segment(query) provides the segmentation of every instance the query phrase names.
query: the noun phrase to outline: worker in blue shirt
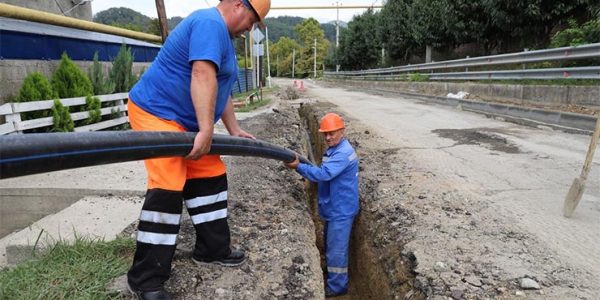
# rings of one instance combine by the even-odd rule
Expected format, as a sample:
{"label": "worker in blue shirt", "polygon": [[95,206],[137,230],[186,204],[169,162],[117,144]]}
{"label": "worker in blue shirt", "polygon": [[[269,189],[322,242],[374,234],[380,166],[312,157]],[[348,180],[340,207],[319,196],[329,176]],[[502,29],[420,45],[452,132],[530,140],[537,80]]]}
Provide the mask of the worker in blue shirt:
{"label": "worker in blue shirt", "polygon": [[343,119],[335,113],[328,113],[321,119],[319,131],[323,134],[328,147],[322,159],[321,165],[317,167],[309,164],[300,163],[298,157],[294,162],[284,164],[290,168],[294,169],[302,176],[310,181],[318,183],[318,203],[319,213],[324,222],[324,232],[327,272],[327,281],[325,291],[327,297],[346,294],[348,290],[348,260],[350,233],[354,219],[359,210],[359,195],[358,166],[359,162],[356,152],[345,137],[345,127]]}

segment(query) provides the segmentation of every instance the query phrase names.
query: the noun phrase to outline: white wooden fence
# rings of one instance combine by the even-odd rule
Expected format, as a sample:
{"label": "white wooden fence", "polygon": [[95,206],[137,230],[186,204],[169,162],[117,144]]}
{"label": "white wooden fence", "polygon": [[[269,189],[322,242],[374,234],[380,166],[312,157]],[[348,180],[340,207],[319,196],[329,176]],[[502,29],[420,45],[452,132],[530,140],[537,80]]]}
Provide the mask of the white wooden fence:
{"label": "white wooden fence", "polygon": [[[54,104],[54,100],[37,101],[17,103],[7,103],[0,106],[0,116],[4,116],[6,120],[5,124],[0,124],[0,135],[4,135],[12,133],[21,133],[25,130],[53,126],[53,117],[47,117],[23,121],[20,114],[26,112],[46,110],[50,110]],[[101,103],[109,103],[108,106],[100,109],[102,116],[110,115],[117,110],[118,113],[116,118],[111,119],[84,126],[77,127],[73,130],[77,132],[95,131],[128,123],[127,113],[126,115],[127,107],[124,100],[128,98],[128,93],[119,93],[115,94],[94,96],[100,99]],[[86,105],[86,97],[72,98],[60,99],[61,103],[66,107]],[[89,112],[85,111],[83,112],[70,113],[71,118],[75,121],[82,120],[89,117]]]}

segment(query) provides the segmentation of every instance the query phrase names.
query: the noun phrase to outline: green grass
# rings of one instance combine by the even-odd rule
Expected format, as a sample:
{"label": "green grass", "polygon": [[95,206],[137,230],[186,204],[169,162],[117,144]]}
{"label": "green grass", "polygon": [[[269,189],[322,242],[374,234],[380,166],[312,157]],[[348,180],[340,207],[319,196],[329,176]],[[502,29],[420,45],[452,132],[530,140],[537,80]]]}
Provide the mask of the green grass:
{"label": "green grass", "polygon": [[256,101],[251,104],[246,106],[247,107],[238,108],[234,111],[239,112],[249,112],[258,108],[266,105],[270,103],[271,100],[263,97],[264,98],[260,101]]}
{"label": "green grass", "polygon": [[118,297],[118,295],[111,295],[106,289],[107,282],[125,273],[130,265],[130,259],[135,248],[135,241],[123,237],[110,242],[79,238],[71,246],[62,241],[45,253],[38,255],[35,259],[19,265],[14,268],[8,268],[0,270],[0,299],[103,299]]}

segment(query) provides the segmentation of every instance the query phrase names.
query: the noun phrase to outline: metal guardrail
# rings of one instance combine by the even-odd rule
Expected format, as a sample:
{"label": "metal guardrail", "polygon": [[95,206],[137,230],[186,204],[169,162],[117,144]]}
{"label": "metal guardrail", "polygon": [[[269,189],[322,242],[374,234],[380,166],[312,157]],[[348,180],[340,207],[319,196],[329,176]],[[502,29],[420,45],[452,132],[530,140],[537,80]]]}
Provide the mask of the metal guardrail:
{"label": "metal guardrail", "polygon": [[[600,58],[600,43],[590,44],[572,47],[565,47],[505,54],[461,59],[395,67],[356,71],[328,72],[323,73],[326,76],[336,77],[369,78],[364,75],[376,75],[397,74],[418,71],[431,71],[443,69],[458,68],[463,68],[509,64],[521,64],[548,61],[573,60],[591,58]],[[567,68],[570,70],[552,69],[538,69],[507,71],[460,72],[448,73],[434,73],[428,74],[430,79],[434,80],[455,79],[548,79],[565,78],[588,79],[597,79],[598,75],[595,71],[585,68]],[[564,76],[563,72],[568,72],[568,76]],[[480,76],[489,76],[484,78]]]}
{"label": "metal guardrail", "polygon": [[[430,80],[504,80],[527,79],[557,79],[561,78],[568,79],[600,79],[600,66],[594,66],[592,67],[554,68],[540,69],[511,70],[493,71],[462,72],[446,73],[440,73],[422,74]],[[354,76],[334,76],[337,78],[379,80],[383,81],[406,80],[409,78],[407,73],[402,75],[376,75]]]}

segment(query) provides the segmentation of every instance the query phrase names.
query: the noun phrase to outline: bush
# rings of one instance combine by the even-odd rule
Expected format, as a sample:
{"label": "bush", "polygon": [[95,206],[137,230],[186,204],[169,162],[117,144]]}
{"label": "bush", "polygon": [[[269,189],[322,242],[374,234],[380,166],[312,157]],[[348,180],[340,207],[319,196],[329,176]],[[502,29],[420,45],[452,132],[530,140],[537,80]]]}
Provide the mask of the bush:
{"label": "bush", "polygon": [[128,92],[135,83],[137,81],[137,77],[132,73],[132,69],[133,63],[134,58],[131,52],[131,48],[129,48],[123,43],[118,53],[113,62],[109,77],[111,82],[115,84],[114,92],[118,93],[123,92]]}
{"label": "bush", "polygon": [[424,74],[416,73],[412,73],[414,74],[409,74],[409,78],[408,76],[409,81],[418,81],[416,82],[424,81],[428,81],[429,79],[428,75]]}
{"label": "bush", "polygon": [[[38,72],[33,72],[26,77],[22,86],[18,94],[15,99],[16,102],[24,102],[46,100],[57,98],[58,96],[45,76]],[[22,120],[27,120],[45,117],[50,117],[50,111],[33,111],[31,112],[22,113]]]}
{"label": "bush", "polygon": [[73,63],[66,53],[63,52],[60,63],[52,78],[52,85],[60,98],[82,97],[93,94],[93,87],[90,80],[81,70],[78,66]]}
{"label": "bush", "polygon": [[600,19],[596,20],[592,20],[580,26],[573,20],[569,20],[569,28],[558,32],[552,37],[551,42],[551,48],[572,46],[576,46],[584,44],[595,43],[600,42]]}
{"label": "bush", "polygon": [[90,96],[86,96],[86,101],[85,110],[89,112],[89,117],[82,124],[87,125],[99,122],[102,118],[101,113],[100,107],[101,109],[101,103],[99,98]]}
{"label": "bush", "polygon": [[101,65],[98,59],[98,52],[95,52],[93,59],[93,63],[92,67],[88,71],[88,76],[91,82],[93,87],[93,91],[94,95],[101,95],[110,94],[114,91],[115,85],[114,83],[110,81],[108,77],[105,78],[103,70]]}
{"label": "bush", "polygon": [[54,104],[52,108],[53,120],[53,126],[52,131],[57,132],[72,132],[74,129],[74,123],[69,113],[69,108],[62,105],[61,101],[59,99],[55,99]]}
{"label": "bush", "polygon": [[58,95],[53,89],[50,83],[44,75],[38,72],[33,72],[26,77],[22,86],[17,96],[16,101],[19,102],[25,102],[43,100],[48,100],[56,98]]}

